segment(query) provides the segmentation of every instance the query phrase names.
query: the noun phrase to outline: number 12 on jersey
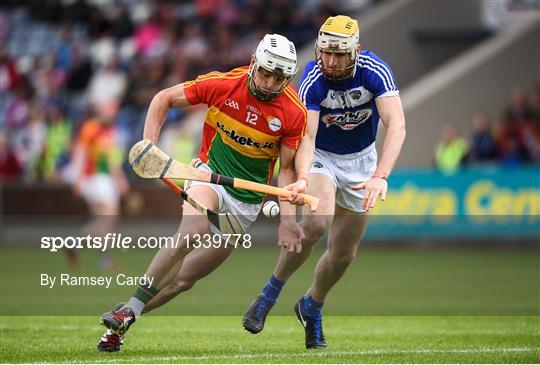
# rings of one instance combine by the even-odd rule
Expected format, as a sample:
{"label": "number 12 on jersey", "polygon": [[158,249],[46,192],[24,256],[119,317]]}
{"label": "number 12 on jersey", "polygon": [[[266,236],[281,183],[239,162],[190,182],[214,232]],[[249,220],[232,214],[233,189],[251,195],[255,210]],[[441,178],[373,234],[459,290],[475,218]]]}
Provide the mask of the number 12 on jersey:
{"label": "number 12 on jersey", "polygon": [[258,116],[257,114],[250,111],[247,111],[246,118],[245,122],[252,124],[252,125],[256,125],[256,122],[258,118]]}

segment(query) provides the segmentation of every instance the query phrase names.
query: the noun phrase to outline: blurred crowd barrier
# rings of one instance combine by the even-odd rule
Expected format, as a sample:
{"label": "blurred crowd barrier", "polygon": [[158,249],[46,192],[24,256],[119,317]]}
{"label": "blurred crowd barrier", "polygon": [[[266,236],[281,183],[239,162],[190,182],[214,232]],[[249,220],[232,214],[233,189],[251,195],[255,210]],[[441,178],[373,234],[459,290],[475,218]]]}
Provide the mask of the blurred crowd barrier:
{"label": "blurred crowd barrier", "polygon": [[372,238],[400,238],[423,237],[454,238],[458,237],[469,238],[540,238],[540,172],[537,167],[512,169],[493,166],[489,167],[464,169],[453,174],[445,174],[424,169],[398,171],[392,175],[389,192],[386,201],[378,203],[373,213],[373,217],[370,222],[367,235]]}

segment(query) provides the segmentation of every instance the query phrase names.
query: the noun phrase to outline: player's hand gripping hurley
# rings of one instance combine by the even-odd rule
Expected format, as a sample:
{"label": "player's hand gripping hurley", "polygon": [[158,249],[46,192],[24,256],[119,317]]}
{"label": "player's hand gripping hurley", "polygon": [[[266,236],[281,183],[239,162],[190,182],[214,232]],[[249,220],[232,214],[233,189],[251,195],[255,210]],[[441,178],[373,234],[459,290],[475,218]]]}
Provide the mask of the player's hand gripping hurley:
{"label": "player's hand gripping hurley", "polygon": [[[190,180],[216,184],[254,191],[277,196],[284,198],[289,198],[292,193],[288,190],[277,187],[254,182],[242,179],[225,176],[207,171],[201,170],[179,162],[170,157],[162,151],[149,140],[141,140],[132,147],[129,154],[129,161],[133,169],[140,177],[147,178],[170,178]],[[299,194],[310,207],[312,211],[316,210],[319,202],[318,198],[305,194]]]}

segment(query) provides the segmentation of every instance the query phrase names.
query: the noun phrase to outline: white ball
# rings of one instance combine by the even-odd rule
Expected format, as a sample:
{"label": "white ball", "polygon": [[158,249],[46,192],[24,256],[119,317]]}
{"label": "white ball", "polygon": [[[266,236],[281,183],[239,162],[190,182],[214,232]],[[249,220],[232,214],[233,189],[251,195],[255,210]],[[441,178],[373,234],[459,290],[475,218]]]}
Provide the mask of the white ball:
{"label": "white ball", "polygon": [[264,215],[271,218],[278,216],[280,211],[279,205],[274,201],[268,201],[264,203],[262,210]]}

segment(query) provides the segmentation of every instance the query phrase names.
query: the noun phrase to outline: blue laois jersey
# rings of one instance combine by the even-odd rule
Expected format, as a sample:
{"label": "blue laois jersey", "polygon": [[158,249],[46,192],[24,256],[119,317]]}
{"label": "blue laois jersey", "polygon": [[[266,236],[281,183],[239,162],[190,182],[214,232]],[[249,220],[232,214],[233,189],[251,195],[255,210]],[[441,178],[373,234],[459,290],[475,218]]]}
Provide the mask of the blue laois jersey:
{"label": "blue laois jersey", "polygon": [[333,153],[343,155],[362,151],[375,141],[378,123],[380,118],[375,103],[375,98],[382,96],[393,96],[399,93],[392,71],[386,63],[370,51],[361,51],[357,58],[353,76],[341,81],[332,81],[324,77],[320,68],[316,61],[312,61],[307,64],[302,77],[299,89],[299,94],[307,109],[320,111],[319,124],[316,139],[316,148]]}

